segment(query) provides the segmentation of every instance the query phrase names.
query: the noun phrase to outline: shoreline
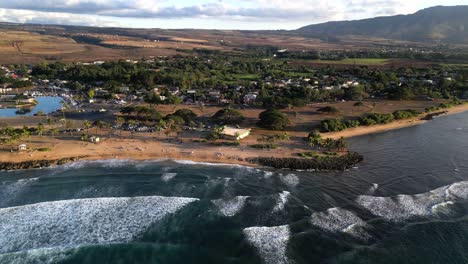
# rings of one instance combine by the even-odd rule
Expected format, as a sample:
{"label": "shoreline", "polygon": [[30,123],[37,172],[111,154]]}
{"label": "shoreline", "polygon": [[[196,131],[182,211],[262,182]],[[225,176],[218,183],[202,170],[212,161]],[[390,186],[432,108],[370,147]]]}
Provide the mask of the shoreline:
{"label": "shoreline", "polygon": [[[404,128],[423,124],[432,120],[424,120],[423,118],[432,113],[424,113],[416,117],[412,118],[403,120],[394,121],[388,124],[369,126],[361,126],[347,129],[342,131],[325,133],[321,133],[324,138],[338,139],[342,137],[346,138],[350,138],[354,137],[380,133],[388,131],[396,130]],[[439,115],[442,116],[451,115],[468,111],[468,104],[463,104],[451,108],[443,109],[446,113]]]}

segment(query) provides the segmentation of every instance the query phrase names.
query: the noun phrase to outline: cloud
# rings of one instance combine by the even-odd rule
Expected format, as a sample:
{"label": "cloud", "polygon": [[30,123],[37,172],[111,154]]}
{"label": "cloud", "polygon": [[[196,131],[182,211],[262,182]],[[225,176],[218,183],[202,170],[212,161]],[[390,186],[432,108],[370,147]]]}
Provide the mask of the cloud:
{"label": "cloud", "polygon": [[6,22],[21,23],[46,24],[57,24],[55,25],[66,24],[89,26],[114,27],[119,26],[119,24],[115,22],[98,17],[94,16],[71,14],[65,13],[47,12],[43,12],[24,10],[13,10],[0,8],[0,21]]}
{"label": "cloud", "polygon": [[333,2],[324,0],[298,0],[293,2],[284,0],[231,0],[205,1],[201,4],[191,3],[187,4],[187,1],[172,1],[142,0],[133,1],[121,0],[40,0],[16,0],[14,1],[0,1],[0,8],[46,12],[81,14],[88,14],[106,16],[138,18],[175,18],[198,17],[235,17],[258,18],[288,18],[292,19],[309,17],[313,19],[334,17],[338,15],[344,16],[349,9],[367,9],[395,10],[406,1],[400,0],[337,0]]}
{"label": "cloud", "polygon": [[[400,0],[297,0],[293,1],[287,0],[199,0],[195,1],[187,0],[43,0],[0,0],[0,10],[11,10],[2,14],[1,20],[33,22],[45,21],[49,23],[96,24],[101,26],[110,23],[109,21],[117,21],[122,19],[127,22],[126,25],[133,26],[127,19],[140,20],[197,19],[201,21],[230,21],[234,25],[238,22],[250,22],[279,25],[283,23],[287,24],[302,23],[316,23],[334,20],[343,20],[358,19],[384,15],[392,15],[400,13],[410,13],[415,11],[422,5],[416,1]],[[24,14],[27,17],[19,17]]]}

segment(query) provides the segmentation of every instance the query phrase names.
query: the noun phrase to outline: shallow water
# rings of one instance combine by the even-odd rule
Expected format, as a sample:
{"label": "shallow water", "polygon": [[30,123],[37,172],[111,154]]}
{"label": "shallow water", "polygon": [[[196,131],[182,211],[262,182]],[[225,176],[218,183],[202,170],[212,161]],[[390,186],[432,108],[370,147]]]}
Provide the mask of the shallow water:
{"label": "shallow water", "polygon": [[168,161],[140,162],[111,160],[92,162],[80,162],[55,168],[0,173],[0,263],[313,263],[468,263],[468,154],[468,112],[436,119],[424,125],[351,139],[352,149],[365,155],[365,161],[354,168],[344,172],[300,172],[261,170],[243,167]]}
{"label": "shallow water", "polygon": [[35,100],[37,101],[37,105],[31,107],[31,111],[28,112],[24,114],[17,114],[16,111],[20,109],[8,108],[4,109],[0,109],[0,117],[4,117],[27,116],[32,116],[36,114],[40,111],[44,114],[49,114],[60,109],[61,109],[62,105],[61,103],[64,99],[62,97],[48,96],[39,96],[41,97],[36,97]]}

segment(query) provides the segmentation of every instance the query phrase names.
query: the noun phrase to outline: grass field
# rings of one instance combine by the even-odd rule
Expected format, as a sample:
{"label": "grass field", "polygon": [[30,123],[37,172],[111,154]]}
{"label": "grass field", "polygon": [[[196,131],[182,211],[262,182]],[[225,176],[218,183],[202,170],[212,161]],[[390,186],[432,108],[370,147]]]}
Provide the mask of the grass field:
{"label": "grass field", "polygon": [[259,79],[261,77],[257,74],[237,74],[233,75],[233,77],[234,79],[250,81],[255,81]]}
{"label": "grass field", "polygon": [[348,65],[383,65],[389,63],[388,59],[368,58],[359,58],[355,59],[347,58],[349,59],[337,60],[315,60],[311,61],[312,63],[323,64],[329,64]]}

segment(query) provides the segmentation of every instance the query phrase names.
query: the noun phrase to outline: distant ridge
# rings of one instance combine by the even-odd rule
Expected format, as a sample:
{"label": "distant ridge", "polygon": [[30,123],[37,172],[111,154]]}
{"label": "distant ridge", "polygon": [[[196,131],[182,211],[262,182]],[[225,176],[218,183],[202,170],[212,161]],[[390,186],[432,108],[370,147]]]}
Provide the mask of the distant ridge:
{"label": "distant ridge", "polygon": [[382,17],[351,21],[330,22],[306,26],[295,31],[295,33],[302,35],[317,35],[335,37],[347,35],[358,35],[410,41],[423,42],[462,43],[468,43],[468,4],[461,6],[438,6],[424,9],[410,15],[401,15]]}

